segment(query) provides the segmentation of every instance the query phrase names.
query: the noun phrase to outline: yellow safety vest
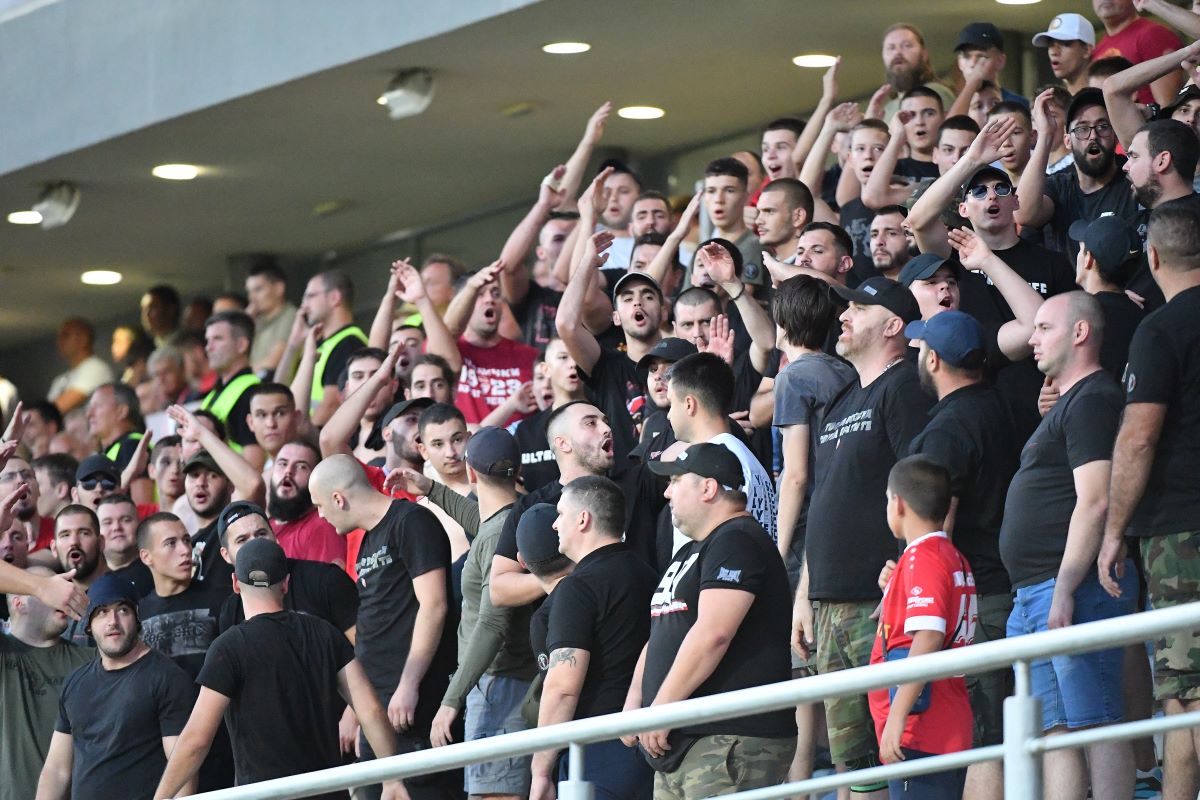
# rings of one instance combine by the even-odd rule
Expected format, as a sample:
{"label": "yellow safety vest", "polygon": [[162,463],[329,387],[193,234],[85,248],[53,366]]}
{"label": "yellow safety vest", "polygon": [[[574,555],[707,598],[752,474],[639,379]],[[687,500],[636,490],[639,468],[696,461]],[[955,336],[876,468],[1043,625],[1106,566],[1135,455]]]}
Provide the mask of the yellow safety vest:
{"label": "yellow safety vest", "polygon": [[[235,406],[245,392],[253,386],[261,382],[258,376],[252,373],[244,373],[236,377],[218,391],[214,389],[209,392],[201,402],[201,409],[210,412],[225,424]],[[243,449],[241,445],[227,438],[227,442],[234,451],[240,453]]]}
{"label": "yellow safety vest", "polygon": [[[115,463],[120,452],[122,442],[126,437],[123,435],[116,440],[105,452],[105,456],[111,461]],[[134,432],[127,435],[134,441],[139,441],[143,438],[143,434]]]}
{"label": "yellow safety vest", "polygon": [[365,333],[358,327],[354,325],[350,325],[343,328],[321,342],[317,349],[317,361],[315,365],[310,396],[310,410],[320,404],[324,397],[324,376],[328,360],[333,350],[344,340],[349,337],[357,338],[362,346],[366,346],[368,339]]}

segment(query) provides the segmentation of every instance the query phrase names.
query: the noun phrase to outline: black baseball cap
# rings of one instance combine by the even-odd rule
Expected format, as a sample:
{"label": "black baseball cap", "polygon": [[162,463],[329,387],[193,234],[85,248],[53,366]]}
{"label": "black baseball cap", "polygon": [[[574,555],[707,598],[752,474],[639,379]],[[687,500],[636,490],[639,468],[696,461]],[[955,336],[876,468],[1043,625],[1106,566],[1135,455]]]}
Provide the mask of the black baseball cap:
{"label": "black baseball cap", "polygon": [[1171,102],[1160,109],[1157,119],[1170,119],[1174,111],[1187,102],[1191,100],[1200,100],[1200,87],[1195,84],[1188,84],[1182,88]]}
{"label": "black baseball cap", "polygon": [[225,477],[225,472],[217,463],[211,454],[205,450],[199,450],[186,461],[183,466],[183,472],[185,475],[193,469],[197,467],[202,467]]}
{"label": "black baseball cap", "polygon": [[103,607],[120,603],[124,603],[131,607],[136,615],[140,598],[137,588],[132,581],[112,573],[106,573],[99,578],[88,588],[87,593],[89,601],[85,616],[85,630],[90,631],[91,621],[95,614]]}
{"label": "black baseball cap", "polygon": [[1085,87],[1074,95],[1066,111],[1066,129],[1070,129],[1071,121],[1085,109],[1094,106],[1099,106],[1107,109],[1102,89],[1094,87]]}
{"label": "black baseball cap", "polygon": [[116,482],[120,482],[120,470],[114,462],[102,454],[94,454],[85,458],[78,466],[75,474],[75,478],[77,483],[93,476],[99,475],[109,477]]}
{"label": "black baseball cap", "polygon": [[676,337],[664,337],[658,343],[639,360],[636,366],[638,371],[649,371],[651,360],[659,360],[674,363],[689,355],[697,353],[697,349],[694,344],[684,339]]}
{"label": "black baseball cap", "polygon": [[553,525],[558,515],[556,507],[548,503],[538,503],[526,509],[521,515],[518,521],[516,535],[518,551],[526,563],[545,561],[560,554],[558,534]]}
{"label": "black baseball cap", "polygon": [[1092,255],[1105,278],[1111,281],[1121,275],[1121,282],[1140,261],[1143,252],[1141,240],[1135,228],[1119,216],[1110,214],[1093,220],[1078,220],[1070,226],[1068,232],[1071,239],[1083,243],[1088,252]]}
{"label": "black baseball cap", "polygon": [[902,269],[899,276],[899,283],[906,287],[910,287],[913,282],[919,280],[926,280],[933,276],[942,266],[948,266],[952,268],[957,276],[961,271],[961,265],[953,258],[943,258],[932,253],[924,253],[911,259]]}
{"label": "black baseball cap", "polygon": [[269,517],[262,507],[250,501],[241,500],[229,504],[219,514],[217,522],[217,530],[219,538],[223,541],[229,526],[241,518],[253,515],[258,515],[269,522]]}
{"label": "black baseball cap", "polygon": [[468,441],[465,455],[467,463],[478,473],[493,476],[511,478],[515,476],[521,459],[520,450],[512,434],[503,428],[489,426],[480,429],[474,433]]}
{"label": "black baseball cap", "polygon": [[263,588],[279,584],[287,577],[287,559],[280,545],[268,538],[255,538],[247,542],[238,550],[235,566],[235,574],[240,584]]}
{"label": "black baseball cap", "polygon": [[927,321],[918,320],[908,324],[905,329],[905,334],[911,339],[924,341],[942,359],[953,366],[962,367],[973,352],[985,353],[985,341],[982,326],[970,315],[958,310],[948,310],[937,314]]}
{"label": "black baseball cap", "polygon": [[730,450],[721,444],[699,443],[690,446],[673,461],[652,461],[647,465],[654,474],[665,476],[694,474],[715,480],[727,489],[741,489],[745,484],[743,469],[737,456]]}
{"label": "black baseball cap", "polygon": [[386,428],[394,419],[412,409],[422,411],[436,403],[432,398],[425,397],[423,398],[415,398],[399,402],[392,405],[382,417],[381,428]]}
{"label": "black baseball cap", "polygon": [[650,275],[644,272],[632,271],[627,272],[617,280],[612,289],[612,296],[614,299],[619,295],[623,288],[636,283],[642,283],[651,286],[661,298],[664,296],[662,289],[658,282]]}
{"label": "black baseball cap", "polygon": [[1004,48],[1003,37],[1000,31],[994,24],[986,22],[974,22],[965,26],[961,31],[955,48],[956,52],[969,47],[988,49],[994,47],[1003,52]]}
{"label": "black baseball cap", "polygon": [[921,315],[918,303],[908,288],[895,281],[882,276],[874,276],[861,283],[857,289],[850,289],[841,285],[833,285],[834,291],[844,300],[862,305],[881,305],[899,317],[906,323],[920,319]]}

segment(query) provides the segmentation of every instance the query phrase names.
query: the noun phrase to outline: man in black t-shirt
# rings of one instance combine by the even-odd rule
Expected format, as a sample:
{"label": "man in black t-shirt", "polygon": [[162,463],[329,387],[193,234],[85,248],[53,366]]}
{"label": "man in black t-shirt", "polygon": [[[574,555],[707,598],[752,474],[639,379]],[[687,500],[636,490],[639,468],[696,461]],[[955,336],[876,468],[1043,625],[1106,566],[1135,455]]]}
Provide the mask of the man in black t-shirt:
{"label": "man in black t-shirt", "polygon": [[[1200,558],[1196,557],[1200,526],[1200,501],[1196,493],[1197,455],[1200,451],[1200,377],[1195,355],[1200,351],[1200,265],[1195,256],[1200,250],[1200,212],[1174,203],[1151,212],[1148,235],[1150,271],[1168,302],[1141,322],[1131,345],[1125,381],[1126,404],[1114,451],[1105,536],[1098,563],[1100,581],[1111,594],[1125,594],[1118,582],[1125,553],[1124,536],[1128,533],[1140,539],[1140,554],[1152,607],[1161,608],[1194,601],[1200,591]],[[1200,636],[1193,630],[1155,639],[1155,695],[1168,715],[1200,710]],[[1182,797],[1195,788],[1196,745],[1193,731],[1167,732],[1164,762],[1164,789]]]}
{"label": "man in black t-shirt", "polygon": [[[876,627],[871,616],[881,598],[877,578],[885,562],[896,556],[896,545],[886,521],[886,485],[889,468],[908,453],[912,441],[925,425],[931,400],[920,388],[915,368],[904,359],[909,344],[903,327],[921,316],[911,291],[885,277],[866,280],[857,290],[833,287],[851,305],[841,318],[843,328],[836,351],[856,368],[859,376],[834,397],[817,432],[816,481],[809,508],[804,567],[794,609],[793,641],[806,659],[815,642],[817,671],[824,673],[868,664]],[[835,763],[858,767],[877,761],[877,742],[865,695],[825,701],[831,752]],[[811,600],[820,600],[815,627],[821,639],[814,642]],[[884,788],[873,783],[868,791]]]}
{"label": "man in black t-shirt", "polygon": [[[100,658],[76,670],[63,684],[58,719],[39,783],[38,797],[56,800],[84,796],[98,800],[150,800],[178,738],[188,720],[196,694],[189,676],[166,656],[148,646],[141,637],[137,610],[139,590],[129,581],[111,574],[99,578],[89,589],[89,607],[84,619],[88,634],[95,640]],[[194,793],[195,785],[188,785],[188,793]]]}
{"label": "man in black t-shirt", "polygon": [[[626,709],[662,704],[788,680],[791,675],[786,608],[791,596],[785,568],[773,541],[747,511],[742,464],[736,456],[721,444],[694,444],[672,461],[652,462],[652,471],[671,478],[667,492],[674,524],[692,541],[677,551],[650,603],[650,636],[626,700]],[[796,724],[789,709],[646,734],[636,737],[657,774],[655,780],[657,795],[689,800],[780,784],[785,778],[796,747]]]}
{"label": "man in black t-shirt", "polygon": [[[365,736],[382,757],[396,753],[394,733],[365,673],[346,638],[331,625],[312,616],[285,610],[283,598],[287,589],[287,561],[279,545],[265,538],[249,541],[238,554],[235,573],[247,620],[216,639],[197,679],[202,689],[161,780],[156,797],[173,797],[195,773],[224,717],[235,745],[237,785],[340,766],[337,724],[346,703],[355,708]],[[384,798],[408,798],[399,780],[384,783]],[[344,791],[319,796],[327,800],[346,797]]]}
{"label": "man in black t-shirt", "polygon": [[546,373],[553,395],[551,407],[525,418],[518,423],[514,434],[521,451],[521,480],[527,492],[532,492],[559,479],[559,472],[553,449],[547,437],[547,421],[554,410],[570,402],[585,399],[586,395],[578,367],[561,338],[553,337],[546,347],[543,361],[534,368]]}
{"label": "man in black t-shirt", "polygon": [[[616,484],[603,477],[578,477],[565,487],[557,505],[558,518],[554,525],[559,535],[559,551],[577,563],[573,572],[555,587],[545,644],[548,660],[538,717],[538,727],[620,711],[650,628],[646,610],[656,581],[653,572],[622,540],[626,509],[624,494]],[[553,797],[555,780],[590,781],[599,797],[614,800],[650,800],[652,774],[640,756],[617,740],[584,745],[584,775],[567,776],[566,765],[557,766],[559,750],[545,750],[533,755],[531,798]]]}
{"label": "man in black t-shirt", "polygon": [[[930,412],[929,425],[911,442],[910,455],[927,455],[947,469],[950,477],[951,511],[943,527],[968,560],[975,578],[978,606],[975,642],[1003,639],[1012,606],[1011,585],[999,555],[999,536],[1008,485],[1017,468],[1021,443],[1015,432],[1012,415],[1003,398],[984,382],[985,338],[982,326],[966,313],[952,310],[906,326],[906,335],[921,343],[917,366],[921,384],[939,400]],[[1012,694],[1012,671],[1007,669],[966,677],[975,721],[975,746],[988,746],[1003,741],[1002,708],[1004,699]],[[998,765],[971,765],[968,781],[994,786],[1003,777]]]}
{"label": "man in black t-shirt", "polygon": [[[1123,565],[1122,598],[1114,598],[1101,589],[1096,570],[1096,555],[1101,545],[1112,462],[1112,448],[1122,408],[1120,386],[1098,364],[1104,317],[1096,300],[1080,290],[1051,298],[1039,310],[1032,342],[1038,366],[1063,392],[1022,450],[1020,466],[1008,490],[1000,536],[1000,554],[1016,593],[1006,632],[1011,637],[1119,616],[1133,612],[1137,590],[1132,562]],[[1054,733],[1122,720],[1122,647],[1034,662],[1031,691],[1041,700],[1043,732]],[[1082,751],[1058,751],[1046,754],[1047,797],[1083,797],[1090,781],[1094,798],[1125,798],[1133,796],[1134,768],[1132,745],[1128,742],[1111,742],[1088,746],[1086,764]]]}
{"label": "man in black t-shirt", "polygon": [[1118,381],[1123,381],[1131,341],[1146,312],[1127,295],[1123,289],[1143,259],[1142,244],[1135,227],[1118,217],[1108,216],[1089,223],[1081,221],[1071,226],[1071,237],[1081,242],[1082,246],[1076,260],[1076,279],[1079,286],[1099,301],[1104,317],[1104,327],[1100,355],[1101,366]]}
{"label": "man in black t-shirt", "polygon": [[[310,491],[319,514],[343,536],[357,529],[365,530],[356,565],[360,601],[357,619],[355,653],[397,732],[399,752],[411,752],[429,747],[430,726],[456,664],[458,609],[450,603],[450,544],[441,525],[430,511],[408,500],[394,500],[372,488],[361,465],[349,455],[337,454],[322,461],[310,475]],[[415,798],[457,797],[463,784],[462,769],[411,779],[407,785]],[[374,757],[368,742],[359,741],[364,760]]]}

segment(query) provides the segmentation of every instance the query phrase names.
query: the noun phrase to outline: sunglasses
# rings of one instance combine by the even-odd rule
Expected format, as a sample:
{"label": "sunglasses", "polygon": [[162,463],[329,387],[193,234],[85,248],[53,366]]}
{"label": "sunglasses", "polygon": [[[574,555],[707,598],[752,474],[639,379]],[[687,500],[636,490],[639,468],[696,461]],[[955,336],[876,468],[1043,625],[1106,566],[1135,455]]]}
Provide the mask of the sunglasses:
{"label": "sunglasses", "polygon": [[967,195],[976,200],[984,200],[988,197],[989,190],[998,198],[1006,197],[1012,194],[1014,190],[1010,184],[999,183],[992,187],[985,185],[976,185],[967,190]]}
{"label": "sunglasses", "polygon": [[93,491],[98,488],[104,491],[111,491],[117,489],[118,483],[110,478],[87,478],[79,481],[79,486],[86,491]]}

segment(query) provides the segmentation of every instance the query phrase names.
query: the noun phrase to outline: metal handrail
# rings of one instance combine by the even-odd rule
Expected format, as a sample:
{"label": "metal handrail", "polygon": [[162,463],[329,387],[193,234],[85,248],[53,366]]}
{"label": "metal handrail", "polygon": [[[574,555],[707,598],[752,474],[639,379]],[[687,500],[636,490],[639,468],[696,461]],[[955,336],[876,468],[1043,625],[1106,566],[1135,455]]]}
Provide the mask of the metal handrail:
{"label": "metal handrail", "polygon": [[[196,795],[204,800],[290,800],[392,779],[411,777],[534,752],[609,740],[648,730],[671,729],[783,709],[833,698],[860,695],[877,688],[1017,666],[1018,697],[1008,699],[1036,702],[1028,696],[1028,663],[1034,660],[1132,644],[1181,630],[1200,629],[1200,601],[1170,608],[1135,614],[869,666],[591,718],[345,766],[317,771]],[[1033,758],[1032,735],[1022,736],[1018,752]],[[890,777],[925,771],[918,761],[904,763],[913,769]],[[1006,730],[1005,759],[1017,754]],[[990,760],[991,750],[985,758],[962,754],[959,759]],[[581,748],[572,747],[572,766]]]}

